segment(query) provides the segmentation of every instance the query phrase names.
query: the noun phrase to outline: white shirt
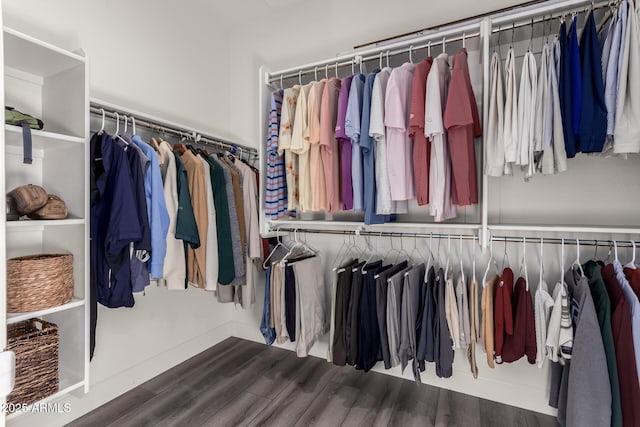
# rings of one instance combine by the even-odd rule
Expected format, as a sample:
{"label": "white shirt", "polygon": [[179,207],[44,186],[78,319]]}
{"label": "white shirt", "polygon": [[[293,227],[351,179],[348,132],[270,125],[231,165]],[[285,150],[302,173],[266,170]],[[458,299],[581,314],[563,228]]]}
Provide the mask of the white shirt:
{"label": "white shirt", "polygon": [[547,79],[548,95],[545,101],[544,114],[543,120],[544,124],[542,170],[542,174],[554,174],[558,172],[563,172],[567,170],[567,161],[563,128],[559,97],[558,80],[556,74],[556,64],[560,59],[560,45],[559,40],[555,40],[552,50],[547,50]]}
{"label": "white shirt", "polygon": [[208,218],[207,237],[205,257],[207,268],[205,274],[205,290],[214,291],[217,287],[219,263],[218,262],[219,258],[218,251],[217,233],[216,214],[213,195],[213,191],[210,176],[210,166],[208,162],[199,156],[198,158],[204,166],[205,186],[205,191],[207,195],[207,204]]}
{"label": "white shirt", "polygon": [[177,172],[175,158],[170,145],[166,141],[162,141],[159,146],[168,163],[164,185],[164,195],[170,220],[167,236],[167,250],[163,270],[163,275],[164,281],[168,289],[185,290],[186,268],[184,246],[182,241],[175,238],[177,219],[178,203],[177,180]]}
{"label": "white shirt", "polygon": [[489,176],[502,176],[504,173],[505,163],[504,142],[503,138],[504,126],[504,94],[501,61],[497,52],[494,52],[491,61],[491,78],[489,98],[489,113],[487,131],[485,138],[486,149],[485,152],[485,174]]}
{"label": "white shirt", "polygon": [[534,153],[539,153],[543,151],[544,130],[545,124],[544,119],[547,106],[547,101],[549,97],[548,76],[549,46],[545,43],[542,49],[540,66],[538,71],[536,100],[534,120],[533,147]]}
{"label": "white shirt", "polygon": [[529,50],[525,55],[523,61],[519,91],[518,100],[518,123],[519,133],[516,164],[523,166],[529,166],[525,176],[529,179],[533,174],[534,124],[535,116],[537,85],[537,68],[535,58]]}
{"label": "white shirt", "polygon": [[505,164],[504,175],[510,175],[513,173],[511,164],[516,162],[518,141],[519,134],[518,129],[518,105],[516,84],[515,55],[513,48],[509,48],[505,62],[505,95],[506,97],[504,111],[504,130],[503,134],[504,142]]}
{"label": "white shirt", "polygon": [[614,135],[614,153],[640,153],[640,25],[639,20],[640,2],[636,5],[632,2],[628,2],[629,9],[622,55],[622,63],[620,71]]}
{"label": "white shirt", "polygon": [[311,210],[311,190],[309,162],[309,155],[310,145],[309,140],[305,138],[308,128],[308,96],[313,82],[301,87],[296,105],[295,117],[291,140],[291,152],[298,155],[298,180],[299,190],[298,202],[299,210],[303,212]]}
{"label": "white shirt", "polygon": [[375,161],[376,183],[376,214],[387,215],[395,213],[408,213],[408,203],[405,201],[391,201],[390,187],[387,166],[386,141],[386,128],[384,122],[384,114],[385,98],[387,83],[391,73],[391,68],[388,67],[381,70],[375,77],[372,93],[370,112],[370,117],[369,136],[375,138]]}
{"label": "white shirt", "polygon": [[443,120],[443,113],[446,102],[450,75],[450,71],[447,53],[442,53],[436,58],[427,78],[427,82],[425,102],[425,136],[431,140],[431,144],[429,180],[429,211],[436,223],[457,217],[451,198],[451,161],[449,156]]}
{"label": "white shirt", "polygon": [[535,294],[535,320],[536,342],[537,353],[536,354],[536,362],[538,367],[542,367],[547,353],[546,343],[547,337],[547,327],[553,306],[554,306],[554,301],[548,291],[548,287],[545,281],[541,280]]}

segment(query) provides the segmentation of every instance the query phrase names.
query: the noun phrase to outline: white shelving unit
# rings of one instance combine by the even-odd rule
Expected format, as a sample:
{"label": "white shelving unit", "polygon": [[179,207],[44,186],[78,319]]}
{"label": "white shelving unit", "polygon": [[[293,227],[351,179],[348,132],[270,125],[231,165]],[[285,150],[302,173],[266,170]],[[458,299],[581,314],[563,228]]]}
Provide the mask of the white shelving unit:
{"label": "white shelving unit", "polygon": [[[83,52],[70,52],[5,27],[2,36],[4,104],[44,120],[44,130],[32,130],[33,152],[33,164],[23,164],[22,131],[20,127],[5,125],[0,141],[0,159],[4,172],[0,192],[7,192],[22,184],[36,184],[61,197],[69,207],[69,217],[64,220],[36,220],[6,221],[5,214],[0,217],[0,254],[6,258],[43,253],[72,253],[74,258],[74,296],[71,302],[54,308],[27,313],[6,313],[6,265],[2,265],[0,272],[0,341],[6,345],[6,325],[37,317],[55,323],[59,328],[59,391],[38,403],[49,402],[70,393],[87,393],[89,385],[89,212],[88,164],[89,154],[89,128],[88,65]],[[21,415],[16,413],[0,419],[0,426]]]}

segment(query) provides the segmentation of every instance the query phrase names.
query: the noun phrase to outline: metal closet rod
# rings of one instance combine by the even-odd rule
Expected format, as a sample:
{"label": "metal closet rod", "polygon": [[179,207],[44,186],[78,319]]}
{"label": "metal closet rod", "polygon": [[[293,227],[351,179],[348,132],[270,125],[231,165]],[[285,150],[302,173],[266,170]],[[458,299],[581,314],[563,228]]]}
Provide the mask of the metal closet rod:
{"label": "metal closet rod", "polygon": [[[526,27],[540,23],[562,18],[570,14],[583,12],[586,10],[591,10],[592,8],[590,4],[585,10],[584,6],[580,8],[576,8],[546,15],[542,15],[541,17],[527,20],[523,20],[519,22],[504,26],[499,24],[497,28],[492,29],[492,33],[494,34],[505,31],[511,31],[518,28]],[[603,1],[593,5],[593,10],[605,8],[612,4],[608,1]]]}
{"label": "metal closet rod", "polygon": [[116,114],[123,119],[125,115],[128,118],[134,117],[136,126],[142,127],[159,133],[170,134],[177,137],[190,139],[197,144],[210,145],[226,149],[237,150],[237,152],[244,152],[251,157],[257,158],[259,155],[256,149],[233,143],[232,142],[201,134],[182,128],[171,127],[158,122],[153,122],[145,118],[140,118],[134,114],[121,110],[117,110],[92,102],[90,106],[90,113],[101,117],[103,110],[107,118],[115,120]]}
{"label": "metal closet rod", "polygon": [[333,75],[337,74],[337,68],[350,65],[360,64],[363,62],[376,60],[381,61],[382,59],[415,51],[431,47],[439,46],[448,43],[476,38],[481,36],[480,32],[465,33],[455,37],[442,37],[441,39],[419,44],[413,45],[403,48],[391,50],[381,48],[378,53],[362,57],[355,52],[350,60],[337,61],[332,63],[328,61],[322,65],[307,68],[303,67],[296,72],[292,72],[287,74],[271,74],[269,83],[275,83],[281,80],[304,76],[308,74],[312,74],[326,72],[329,76],[332,71]]}
{"label": "metal closet rod", "polygon": [[[445,239],[449,238],[459,240],[478,241],[478,235],[465,233],[423,233],[397,232],[381,231],[383,232],[352,230],[329,230],[309,229],[290,227],[279,227],[275,229],[276,233],[282,232],[312,234],[347,235],[382,237],[401,237],[424,238]],[[513,243],[522,244],[524,238],[529,243],[540,243],[554,245],[577,246],[579,241],[579,246],[594,247],[613,246],[614,242],[620,248],[631,248],[635,245],[640,245],[640,242],[636,242],[629,240],[600,239],[552,238],[534,236],[513,237],[515,236],[492,236],[490,241],[498,243]]]}

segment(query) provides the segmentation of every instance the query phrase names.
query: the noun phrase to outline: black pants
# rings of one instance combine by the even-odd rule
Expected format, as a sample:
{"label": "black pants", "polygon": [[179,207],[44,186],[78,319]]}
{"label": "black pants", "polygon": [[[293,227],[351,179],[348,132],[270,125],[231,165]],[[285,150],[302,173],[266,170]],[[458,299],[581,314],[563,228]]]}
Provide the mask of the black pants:
{"label": "black pants", "polygon": [[351,288],[351,281],[353,264],[338,271],[336,291],[335,325],[334,328],[333,353],[333,364],[341,366],[346,365],[347,357],[347,339],[346,332],[347,318]]}
{"label": "black pants", "polygon": [[295,275],[292,266],[288,265],[285,268],[285,281],[284,285],[285,287],[284,291],[285,301],[285,322],[288,334],[291,342],[294,342],[296,338],[296,302]]}
{"label": "black pants", "polygon": [[378,325],[376,281],[375,276],[380,272],[381,268],[376,268],[366,270],[363,276],[363,284],[359,307],[358,346],[358,351],[356,363],[356,368],[366,372],[373,368],[377,361],[382,360],[381,355],[380,337]]}

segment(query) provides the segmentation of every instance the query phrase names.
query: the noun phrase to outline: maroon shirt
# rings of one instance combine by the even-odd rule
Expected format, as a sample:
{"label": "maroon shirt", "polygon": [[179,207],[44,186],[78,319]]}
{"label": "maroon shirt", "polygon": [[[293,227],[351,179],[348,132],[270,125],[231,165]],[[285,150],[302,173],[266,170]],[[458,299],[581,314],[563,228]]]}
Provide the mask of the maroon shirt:
{"label": "maroon shirt", "polygon": [[513,335],[506,335],[503,350],[503,361],[509,363],[514,362],[526,355],[530,364],[535,364],[537,350],[536,345],[535,324],[535,320],[532,300],[530,292],[526,289],[526,282],[524,278],[520,277],[517,281],[514,290],[513,300],[514,320]]}
{"label": "maroon shirt", "polygon": [[613,264],[603,267],[602,274],[612,306],[612,327],[618,372],[623,420],[623,426],[628,427],[640,425],[640,406],[636,403],[640,401],[640,385],[638,378],[633,341],[631,317],[631,310],[620,284],[617,280]]}
{"label": "maroon shirt", "polygon": [[425,124],[425,109],[426,81],[433,62],[433,57],[428,57],[417,65],[413,75],[413,79],[411,105],[409,126],[409,136],[413,138],[413,159],[414,183],[417,202],[420,206],[425,205],[429,203],[429,175],[431,143],[425,136],[424,132]]}
{"label": "maroon shirt", "polygon": [[509,268],[505,268],[502,275],[500,283],[496,287],[494,306],[495,349],[496,363],[503,363],[502,356],[505,339],[505,335],[513,335],[514,331],[512,301],[514,276],[513,271]]}

